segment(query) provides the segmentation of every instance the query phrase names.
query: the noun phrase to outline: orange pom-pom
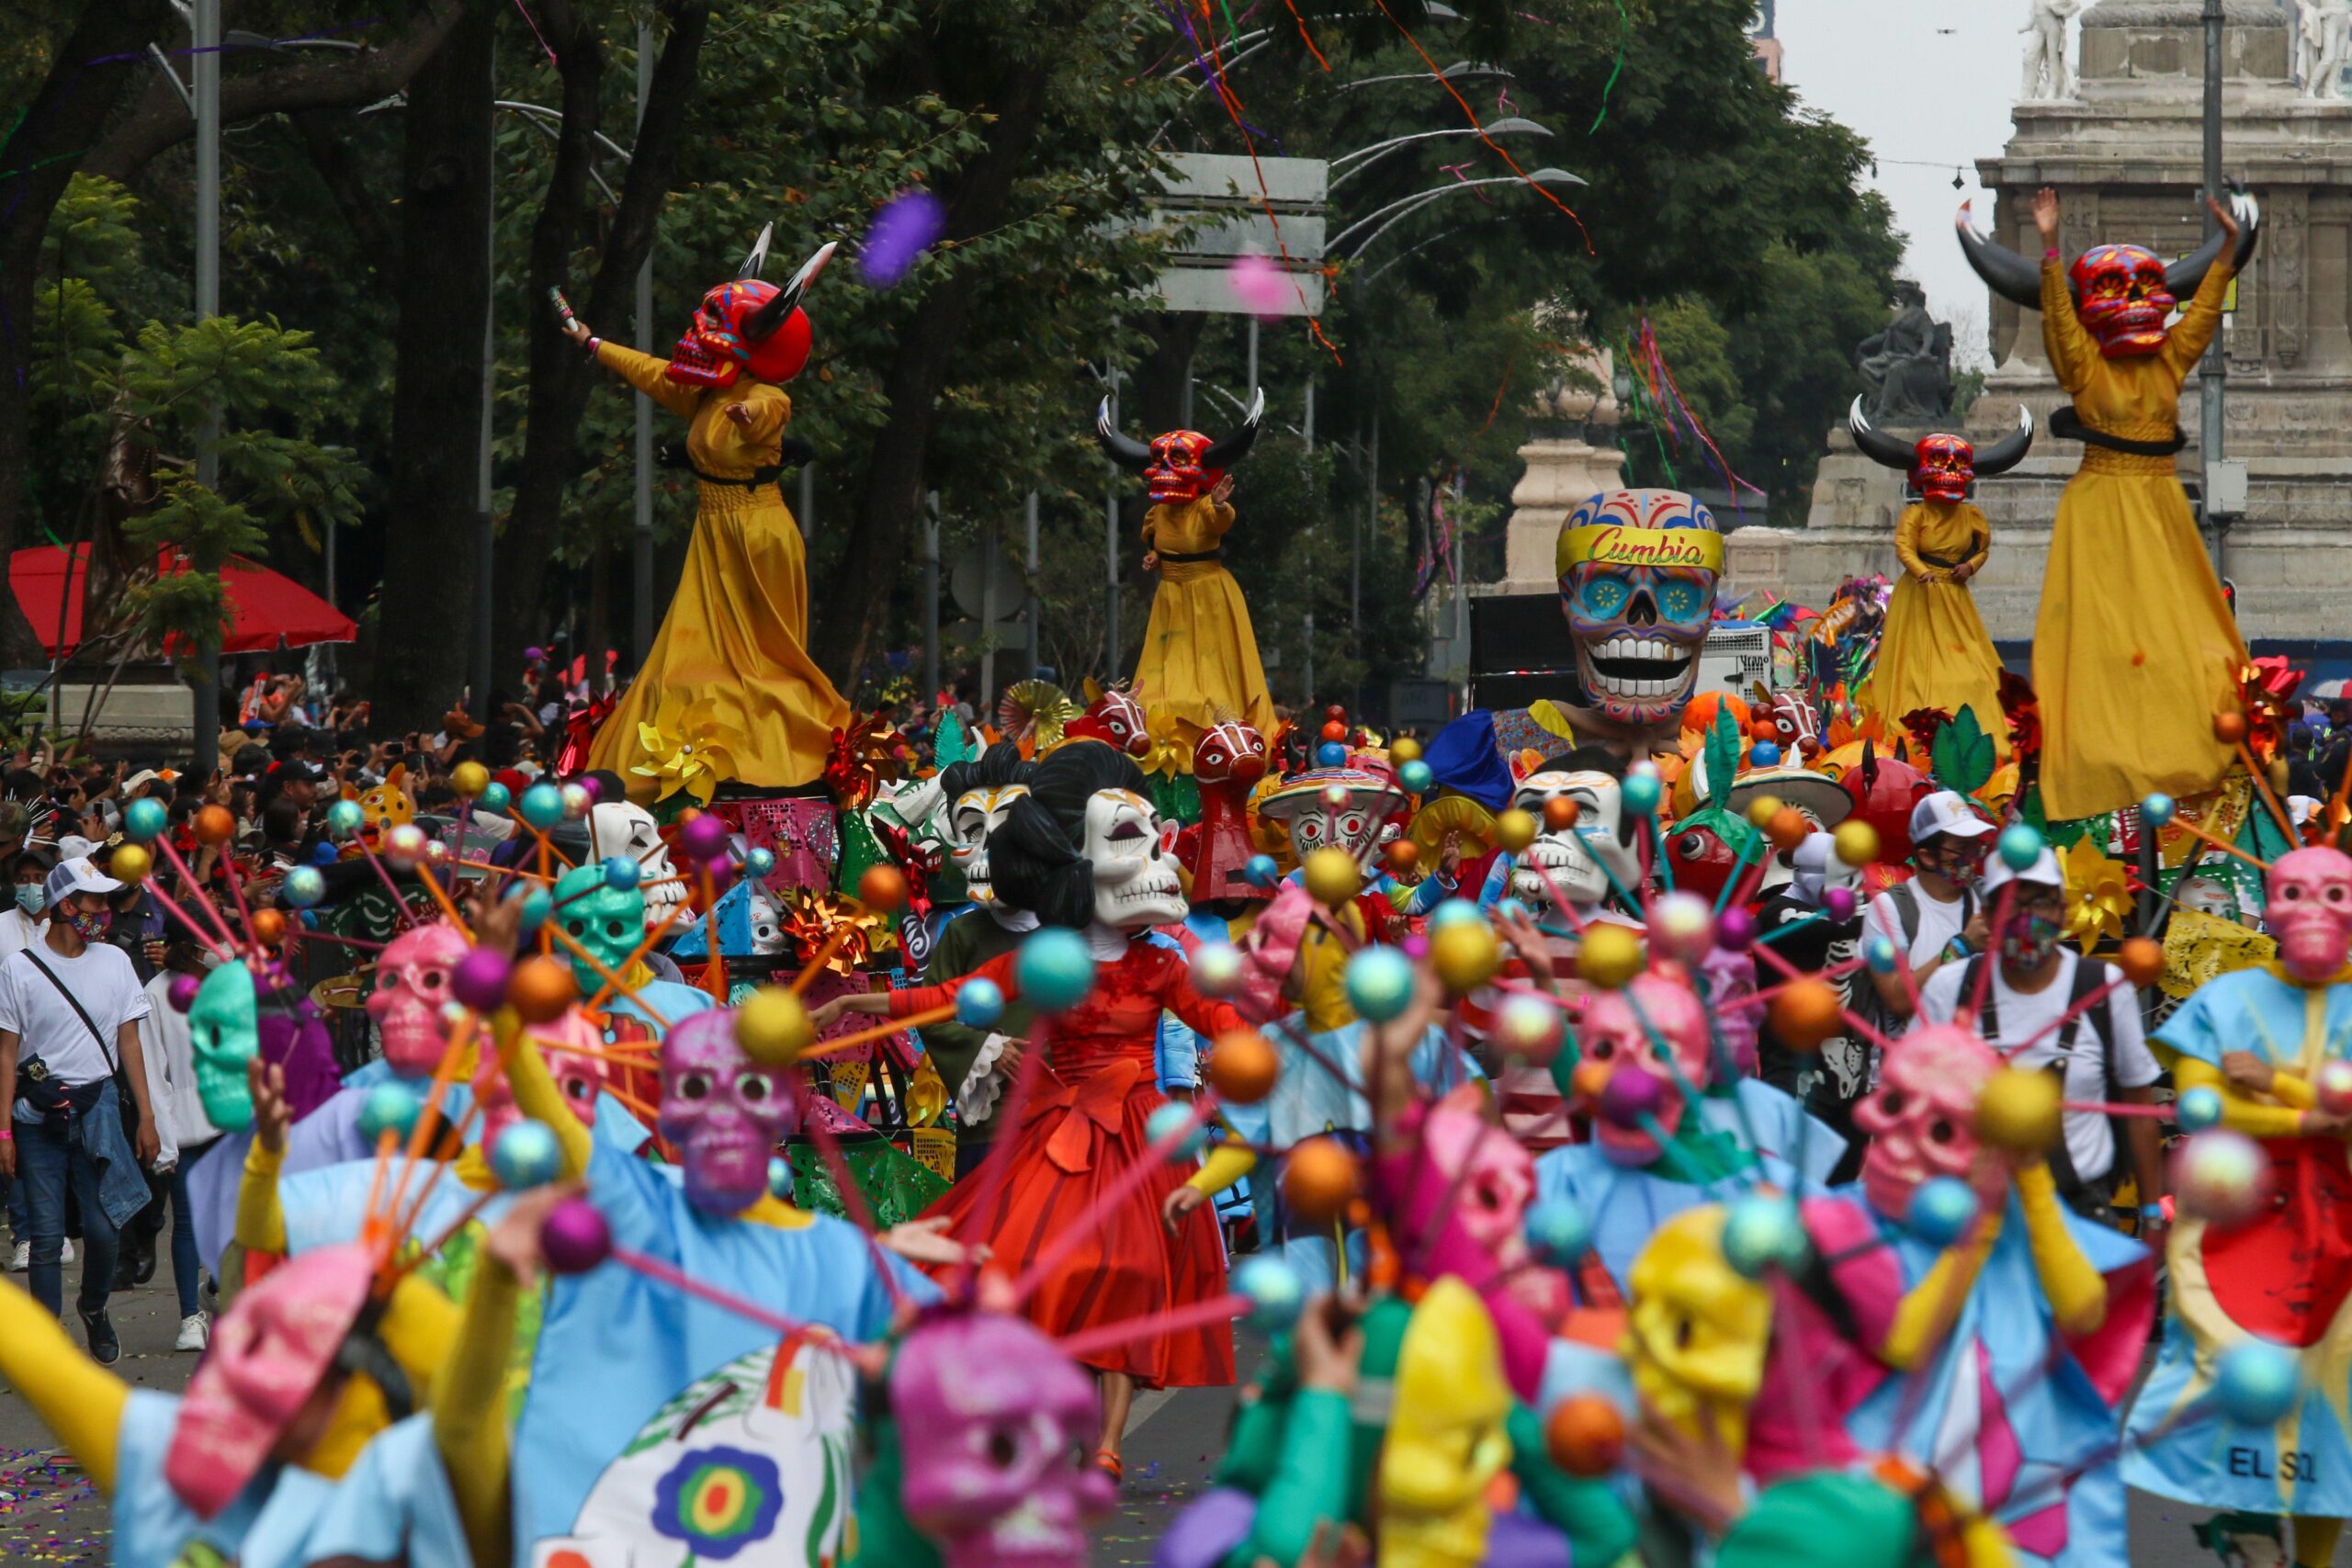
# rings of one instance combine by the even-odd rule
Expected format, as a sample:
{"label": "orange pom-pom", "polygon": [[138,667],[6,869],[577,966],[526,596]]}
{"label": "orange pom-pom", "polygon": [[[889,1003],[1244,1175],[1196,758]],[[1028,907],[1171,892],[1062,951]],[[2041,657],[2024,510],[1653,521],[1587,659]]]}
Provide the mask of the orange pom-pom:
{"label": "orange pom-pom", "polygon": [[1391,871],[1401,876],[1411,873],[1418,864],[1419,851],[1418,844],[1409,839],[1400,838],[1390,842],[1385,852],[1385,858]]}
{"label": "orange pom-pom", "polygon": [[1841,1025],[1838,991],[1831,984],[1819,978],[1804,977],[1792,982],[1773,997],[1769,1009],[1773,1033],[1783,1044],[1800,1051],[1814,1051],[1839,1032]]}
{"label": "orange pom-pom", "polygon": [[1794,807],[1784,806],[1772,815],[1766,826],[1767,835],[1776,849],[1784,852],[1791,852],[1803,843],[1813,829],[1812,823]]}
{"label": "orange pom-pom", "polygon": [[1326,742],[1345,742],[1349,737],[1349,728],[1345,722],[1336,719],[1324,723],[1319,731],[1321,739]]}
{"label": "orange pom-pom", "polygon": [[1330,1136],[1318,1136],[1300,1142],[1290,1151],[1283,1179],[1283,1194],[1294,1214],[1312,1228],[1334,1224],[1357,1193],[1360,1173],[1357,1158]]}
{"label": "orange pom-pom", "polygon": [[1588,1393],[1571,1395],[1557,1404],[1544,1425],[1545,1446],[1554,1463],[1568,1473],[1588,1479],[1614,1472],[1623,1461],[1626,1432],[1623,1415],[1606,1396]]}
{"label": "orange pom-pom", "polygon": [[562,1016],[578,998],[578,987],[571,966],[543,954],[527,959],[514,967],[508,987],[508,1002],[526,1023],[548,1023]]}
{"label": "orange pom-pom", "polygon": [[1272,1045],[1256,1031],[1234,1031],[1217,1038],[1204,1068],[1208,1084],[1222,1100],[1236,1104],[1255,1104],[1264,1100],[1274,1087],[1280,1073],[1280,1057]]}
{"label": "orange pom-pom", "polygon": [[266,947],[277,947],[286,935],[287,919],[281,911],[272,908],[266,908],[253,912],[250,921],[252,932],[257,942]]}
{"label": "orange pom-pom", "polygon": [[1571,1086],[1574,1098],[1590,1104],[1597,1104],[1605,1089],[1612,1069],[1611,1064],[1602,1061],[1588,1059],[1578,1063],[1571,1076]]}
{"label": "orange pom-pom", "polygon": [[2121,943],[2116,960],[2117,965],[2132,987],[2143,988],[2154,985],[2162,976],[2165,962],[2163,945],[2153,938],[2139,936],[2129,938]]}
{"label": "orange pom-pom", "polygon": [[1577,821],[1580,814],[1579,803],[1572,797],[1561,795],[1554,797],[1544,804],[1543,815],[1546,828],[1553,832],[1565,832],[1573,829]]}
{"label": "orange pom-pom", "polygon": [[2248,730],[2246,718],[2242,712],[2226,712],[2217,716],[2212,723],[2214,737],[2224,745],[2236,746],[2245,739]]}
{"label": "orange pom-pom", "polygon": [[227,842],[235,835],[236,819],[228,808],[218,805],[209,805],[198,809],[194,821],[194,831],[199,842],[210,845],[220,845]]}
{"label": "orange pom-pom", "polygon": [[858,900],[868,908],[884,913],[896,913],[905,903],[909,894],[907,878],[899,867],[885,863],[878,863],[869,867],[861,876],[858,886]]}

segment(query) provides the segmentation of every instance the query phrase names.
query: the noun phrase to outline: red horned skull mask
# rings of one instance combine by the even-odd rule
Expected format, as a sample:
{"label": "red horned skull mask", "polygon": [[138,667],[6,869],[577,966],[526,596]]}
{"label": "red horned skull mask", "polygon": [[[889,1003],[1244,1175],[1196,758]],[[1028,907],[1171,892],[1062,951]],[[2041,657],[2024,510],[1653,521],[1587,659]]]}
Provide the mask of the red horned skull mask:
{"label": "red horned skull mask", "polygon": [[1142,474],[1154,504],[1182,505],[1208,494],[1253,445],[1264,410],[1263,393],[1254,393],[1240,428],[1219,439],[1194,431],[1177,430],[1157,436],[1147,445],[1123,434],[1114,423],[1109,400],[1104,399],[1098,413],[1096,434],[1107,455],[1118,465]]}
{"label": "red horned skull mask", "polygon": [[2166,321],[2177,306],[2163,260],[2138,245],[2107,243],[2093,247],[2075,261],[2070,271],[2080,321],[2098,341],[2103,356],[2113,358],[2142,356],[2156,354],[2166,339]]}
{"label": "red horned skull mask", "polygon": [[1974,453],[1971,443],[1955,435],[1937,434],[1927,435],[1917,442],[1909,477],[1912,486],[1928,501],[1957,502],[1966,499],[1975,479]]}
{"label": "red horned skull mask", "polygon": [[665,375],[671,381],[694,388],[730,388],[746,371],[756,380],[777,385],[795,378],[806,365],[811,346],[811,328],[798,301],[829,260],[835,246],[826,244],[781,288],[760,280],[757,274],[765,258],[768,234],[765,230],[738,278],[707,290],[697,307],[691,324],[675,346]]}

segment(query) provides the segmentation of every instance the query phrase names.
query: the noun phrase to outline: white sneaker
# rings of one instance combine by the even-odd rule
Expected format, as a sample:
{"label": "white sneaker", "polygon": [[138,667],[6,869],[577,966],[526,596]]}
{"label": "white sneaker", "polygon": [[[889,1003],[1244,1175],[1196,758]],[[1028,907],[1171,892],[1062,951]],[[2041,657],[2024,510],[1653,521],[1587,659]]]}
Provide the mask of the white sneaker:
{"label": "white sneaker", "polygon": [[17,1240],[11,1251],[6,1265],[8,1272],[24,1273],[29,1270],[29,1240]]}
{"label": "white sneaker", "polygon": [[207,1347],[209,1339],[209,1326],[205,1314],[200,1312],[182,1318],[175,1348],[176,1351],[203,1351]]}
{"label": "white sneaker", "polygon": [[61,1264],[72,1264],[75,1259],[75,1251],[74,1244],[70,1238],[63,1240],[61,1257]]}

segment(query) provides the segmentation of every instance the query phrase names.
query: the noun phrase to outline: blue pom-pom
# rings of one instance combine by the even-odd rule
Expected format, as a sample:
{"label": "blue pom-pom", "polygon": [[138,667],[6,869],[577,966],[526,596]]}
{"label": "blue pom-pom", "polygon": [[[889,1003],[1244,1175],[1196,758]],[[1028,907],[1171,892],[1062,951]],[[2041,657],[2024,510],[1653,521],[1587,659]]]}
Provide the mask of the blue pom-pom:
{"label": "blue pom-pom", "polygon": [[521,903],[520,931],[526,935],[535,932],[546,920],[553,911],[553,898],[549,890],[542,886],[529,886],[525,891],[508,894],[510,897],[519,897]]}
{"label": "blue pom-pom", "polygon": [[297,909],[306,909],[321,902],[326,895],[326,885],[322,872],[316,866],[298,865],[288,870],[281,883],[280,897],[287,905]]}
{"label": "blue pom-pom", "polygon": [[526,790],[519,805],[519,814],[526,824],[543,832],[552,828],[564,819],[565,812],[561,792],[550,784],[535,784]]}
{"label": "blue pom-pom", "polygon": [[413,1090],[400,1082],[385,1082],[374,1087],[363,1100],[357,1124],[364,1138],[373,1145],[388,1128],[401,1140],[410,1137],[423,1111],[423,1103]]}
{"label": "blue pom-pom", "polygon": [[1087,997],[1094,983],[1094,962],[1081,935],[1065,928],[1047,928],[1033,933],[1020,948],[1013,966],[1020,994],[1035,1011],[1057,1013],[1068,1010]]}
{"label": "blue pom-pom", "polygon": [[795,1175],[789,1162],[782,1156],[772,1156],[768,1165],[768,1186],[771,1195],[781,1201],[792,1201],[795,1194]]}
{"label": "blue pom-pom", "polygon": [[364,809],[356,800],[340,799],[331,805],[326,814],[326,823],[330,833],[336,838],[347,838],[357,832],[364,824],[365,817]]}
{"label": "blue pom-pom", "polygon": [[2267,1340],[2248,1337],[2222,1351],[2215,1365],[2214,1393],[2223,1412],[2234,1423],[2252,1427],[2269,1427],[2280,1421],[2295,1405],[2301,1393],[2299,1359],[2289,1350]]}
{"label": "blue pom-pom", "polygon": [[1279,866],[1272,856],[1261,853],[1251,856],[1243,863],[1242,875],[1250,886],[1261,888],[1273,888],[1280,879]]}
{"label": "blue pom-pom", "polygon": [[1484,925],[1487,918],[1474,901],[1456,897],[1444,900],[1430,914],[1427,930],[1431,935],[1457,925]]}
{"label": "blue pom-pom", "polygon": [[1526,1211],[1522,1231],[1528,1247],[1540,1261],[1554,1268],[1567,1268],[1582,1256],[1591,1244],[1592,1231],[1591,1222],[1581,1207],[1572,1201],[1562,1199],[1538,1202]]}
{"label": "blue pom-pom", "polygon": [[483,810],[503,815],[508,811],[512,804],[512,795],[507,786],[502,783],[493,782],[487,785],[477,799],[477,806]]}
{"label": "blue pom-pom", "polygon": [[510,1125],[500,1134],[491,1152],[491,1167],[502,1188],[509,1191],[520,1191],[540,1187],[555,1179],[560,1171],[560,1145],[555,1133],[542,1122],[526,1119]]}
{"label": "blue pom-pom", "polygon": [[1344,973],[1344,986],[1349,1005],[1359,1017],[1374,1024],[1388,1022],[1400,1015],[1410,1002],[1415,984],[1414,964],[1397,949],[1387,946],[1365,946],[1349,959]]}
{"label": "blue pom-pom", "polygon": [[1256,1254],[1243,1259],[1233,1270],[1230,1280],[1233,1291],[1250,1300],[1247,1320],[1254,1327],[1265,1333],[1281,1333],[1295,1325],[1306,1302],[1306,1287],[1295,1268],[1283,1259],[1270,1254]]}
{"label": "blue pom-pom", "polygon": [[1415,795],[1425,795],[1435,786],[1434,774],[1429,763],[1417,759],[1402,764],[1398,771],[1398,781],[1408,792]]}
{"label": "blue pom-pom", "polygon": [[763,847],[752,847],[746,852],[742,863],[743,874],[754,879],[763,879],[774,874],[776,863],[774,851]]}
{"label": "blue pom-pom", "polygon": [[1328,768],[1336,768],[1348,764],[1349,750],[1343,742],[1327,741],[1319,744],[1317,750],[1317,765]]}
{"label": "blue pom-pom", "polygon": [[1656,773],[1637,773],[1627,775],[1621,786],[1621,803],[1623,809],[1638,817],[1650,817],[1657,811],[1662,796],[1661,784]]}
{"label": "blue pom-pom", "polygon": [[2139,809],[2143,824],[2153,829],[2162,829],[2174,820],[2177,809],[2173,796],[2160,792],[2149,794],[2141,801]]}
{"label": "blue pom-pom", "polygon": [[605,886],[610,889],[626,892],[637,889],[643,878],[643,869],[635,859],[627,855],[616,854],[605,859],[601,864]]}
{"label": "blue pom-pom", "polygon": [[1771,1268],[1792,1272],[1803,1265],[1811,1247],[1795,1203],[1786,1197],[1758,1194],[1740,1199],[1732,1205],[1724,1225],[1722,1246],[1724,1258],[1734,1270],[1751,1280],[1759,1279]]}
{"label": "blue pom-pom", "polygon": [[993,1027],[1001,1018],[1006,1004],[1003,992],[997,983],[984,976],[975,976],[966,980],[958,991],[956,999],[957,1022],[967,1028],[986,1030]]}
{"label": "blue pom-pom", "polygon": [[1891,938],[1883,933],[1873,933],[1865,945],[1864,956],[1866,964],[1874,974],[1890,975],[1895,972],[1899,958],[1898,951]]}
{"label": "blue pom-pom", "polygon": [[1170,1101],[1154,1110],[1147,1119],[1146,1133],[1148,1145],[1157,1147],[1191,1123],[1190,1130],[1168,1152],[1166,1157],[1172,1162],[1189,1161],[1196,1157],[1207,1138],[1209,1129],[1193,1116],[1192,1106],[1182,1102]]}
{"label": "blue pom-pom", "polygon": [[340,857],[337,848],[332,841],[322,840],[313,848],[312,858],[313,864],[322,868],[335,863]]}
{"label": "blue pom-pom", "polygon": [[2014,872],[2024,872],[2033,865],[2046,847],[2042,835],[2030,825],[2020,822],[2003,829],[1997,841],[1997,852],[2003,863]]}
{"label": "blue pom-pom", "polygon": [[2223,1103],[2219,1093],[2210,1088],[2199,1087],[2183,1091],[2177,1099],[2174,1108],[2176,1122],[2184,1134],[2192,1134],[2207,1131],[2220,1124],[2223,1112]]}
{"label": "blue pom-pom", "polygon": [[1939,1248],[1950,1247],[1958,1241],[1974,1221],[1981,1208],[1977,1195],[1965,1182],[1951,1177],[1936,1177],[1922,1183],[1915,1190],[1908,1207],[1906,1224],[1913,1235],[1928,1245]]}
{"label": "blue pom-pom", "polygon": [[134,843],[144,844],[161,835],[168,826],[168,814],[164,803],[152,797],[143,797],[130,803],[124,812],[123,829],[127,838]]}
{"label": "blue pom-pom", "polygon": [[1750,765],[1758,768],[1777,766],[1781,761],[1781,750],[1777,742],[1759,740],[1752,743],[1748,759]]}

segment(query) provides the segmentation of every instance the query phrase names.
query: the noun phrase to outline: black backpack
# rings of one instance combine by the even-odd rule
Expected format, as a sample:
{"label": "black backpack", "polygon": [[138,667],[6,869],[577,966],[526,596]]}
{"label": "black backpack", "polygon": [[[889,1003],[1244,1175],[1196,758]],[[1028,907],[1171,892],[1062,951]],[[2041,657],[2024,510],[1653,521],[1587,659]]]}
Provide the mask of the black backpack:
{"label": "black backpack", "polygon": [[[2098,1039],[2104,1084],[2109,1093],[2118,1088],[2110,1003],[2085,1009],[2086,1000],[2106,985],[2106,964],[2078,956],[2064,1010],[2075,1014],[2061,1030],[2056,1046],[2060,1055],[2044,1069],[2056,1077],[2063,1100],[2065,1090],[2064,1071],[2084,1024],[2087,1021]],[[2091,1195],[2074,1167],[2063,1134],[2049,1155],[2049,1163],[2060,1194],[2071,1201]],[[1997,986],[1986,986],[1978,1021],[1979,1032],[1988,1041],[1998,1041]],[[2115,1161],[2109,1173],[2112,1179],[2121,1167],[2128,1147],[2123,1119],[2109,1116]],[[1962,1001],[1974,994],[1984,954],[1969,957],[1961,974],[1960,993]]]}

